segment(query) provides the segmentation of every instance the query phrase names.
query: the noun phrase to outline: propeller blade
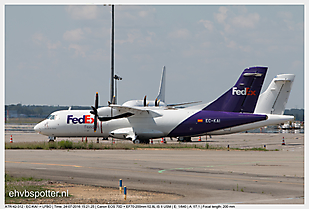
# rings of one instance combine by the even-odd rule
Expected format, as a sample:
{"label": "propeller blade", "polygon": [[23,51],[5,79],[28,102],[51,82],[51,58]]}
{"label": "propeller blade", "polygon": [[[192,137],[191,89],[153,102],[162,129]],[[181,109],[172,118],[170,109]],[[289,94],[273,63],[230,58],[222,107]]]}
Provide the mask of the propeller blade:
{"label": "propeller blade", "polygon": [[144,101],[144,107],[147,106],[146,101],[146,96],[145,94]]}
{"label": "propeller blade", "polygon": [[155,101],[155,106],[158,106],[158,102],[157,97]]}
{"label": "propeller blade", "polygon": [[97,116],[95,116],[94,119],[94,132],[96,132],[97,128]]}
{"label": "propeller blade", "polygon": [[94,115],[94,132],[96,132],[97,128],[98,110],[97,112],[98,106],[98,92],[96,92],[95,99],[95,107],[91,106],[92,110],[89,112]]}
{"label": "propeller blade", "polygon": [[93,110],[89,112],[92,114],[96,116],[97,116],[97,109],[94,108],[96,107],[91,106],[91,107]]}
{"label": "propeller blade", "polygon": [[95,109],[98,109],[98,92],[96,92],[95,103]]}

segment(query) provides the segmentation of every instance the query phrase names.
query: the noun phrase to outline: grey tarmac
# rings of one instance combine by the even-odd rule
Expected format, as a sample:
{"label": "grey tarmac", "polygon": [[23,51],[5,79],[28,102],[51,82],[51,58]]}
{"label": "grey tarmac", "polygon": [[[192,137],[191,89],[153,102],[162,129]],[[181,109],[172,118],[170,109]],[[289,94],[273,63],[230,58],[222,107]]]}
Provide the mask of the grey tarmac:
{"label": "grey tarmac", "polygon": [[[254,151],[179,149],[115,150],[5,150],[5,171],[17,176],[30,176],[77,184],[92,185],[117,188],[119,179],[123,179],[123,183],[128,189],[153,191],[176,194],[182,198],[155,203],[190,204],[188,203],[210,204],[304,204],[304,134],[294,133],[277,134],[260,133],[262,134],[242,133],[222,136],[214,136],[206,141],[212,146],[225,146],[230,143],[230,147],[248,148],[253,147],[260,147],[266,144],[268,149],[276,149],[280,151]],[[30,141],[29,137],[36,140],[42,136],[30,133],[24,134],[14,136],[19,140],[23,139]],[[192,143],[205,143],[205,136],[201,142],[196,137]],[[280,144],[285,136],[286,145]],[[7,142],[10,137],[8,132],[5,137]],[[178,143],[169,139],[167,143]],[[117,143],[130,143],[128,142],[117,141]],[[105,141],[99,143],[111,143]]]}

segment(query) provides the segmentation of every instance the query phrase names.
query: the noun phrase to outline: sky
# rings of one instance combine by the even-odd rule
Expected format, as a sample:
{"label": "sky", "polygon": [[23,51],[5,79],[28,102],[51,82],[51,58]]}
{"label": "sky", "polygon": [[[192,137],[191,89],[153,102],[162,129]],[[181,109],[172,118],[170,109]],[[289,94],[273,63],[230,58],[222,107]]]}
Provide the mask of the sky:
{"label": "sky", "polygon": [[[269,67],[262,90],[266,89],[275,76],[283,73],[296,75],[292,90],[286,108],[304,108],[304,5],[298,5],[142,5],[123,5],[115,4],[115,73],[123,78],[118,84],[118,105],[133,99],[143,99],[146,94],[148,99],[155,99],[159,89],[162,67],[166,65],[166,103],[175,103],[195,101],[211,102],[233,86],[242,72],[246,67],[260,65]],[[4,82],[5,104],[50,105],[75,105],[90,106],[94,104],[95,92],[99,92],[99,105],[106,105],[110,98],[111,42],[111,7],[99,5],[21,5],[4,5],[4,62]]]}

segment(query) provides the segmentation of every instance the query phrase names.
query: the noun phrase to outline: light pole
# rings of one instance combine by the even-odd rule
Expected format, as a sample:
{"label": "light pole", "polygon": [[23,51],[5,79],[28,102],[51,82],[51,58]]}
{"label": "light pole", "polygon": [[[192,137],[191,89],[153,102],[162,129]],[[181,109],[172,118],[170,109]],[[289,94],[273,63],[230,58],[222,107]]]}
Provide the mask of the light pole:
{"label": "light pole", "polygon": [[112,17],[111,34],[111,86],[110,99],[111,103],[113,103],[114,89],[114,5],[112,5]]}
{"label": "light pole", "polygon": [[115,95],[114,99],[113,104],[117,104],[117,80],[122,80],[122,78],[120,76],[116,75],[114,76],[115,82]]}

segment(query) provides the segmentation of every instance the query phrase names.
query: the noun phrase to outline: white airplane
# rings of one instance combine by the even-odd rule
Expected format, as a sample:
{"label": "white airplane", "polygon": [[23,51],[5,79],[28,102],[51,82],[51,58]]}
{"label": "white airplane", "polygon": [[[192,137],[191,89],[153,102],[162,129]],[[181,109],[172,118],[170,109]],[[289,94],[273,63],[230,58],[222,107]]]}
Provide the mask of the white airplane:
{"label": "white airplane", "polygon": [[248,123],[248,130],[256,126],[260,127],[266,124],[278,124],[295,118],[292,116],[265,114],[253,114],[260,91],[267,71],[267,67],[251,67],[244,70],[240,77],[234,86],[216,100],[208,104],[179,109],[172,109],[161,106],[130,107],[126,106],[114,105],[98,108],[98,94],[96,94],[95,105],[92,111],[86,110],[69,110],[57,111],[53,113],[45,120],[41,122],[34,127],[35,131],[48,136],[53,140],[57,137],[81,137],[85,136],[102,137],[106,137],[110,136],[121,139],[129,139],[136,143],[142,142],[147,143],[150,138],[189,136],[196,136],[205,135],[217,131],[230,129],[234,127],[240,127]]}

